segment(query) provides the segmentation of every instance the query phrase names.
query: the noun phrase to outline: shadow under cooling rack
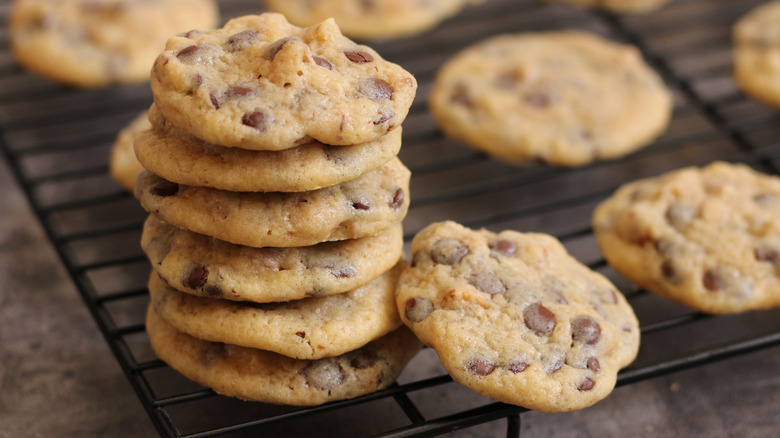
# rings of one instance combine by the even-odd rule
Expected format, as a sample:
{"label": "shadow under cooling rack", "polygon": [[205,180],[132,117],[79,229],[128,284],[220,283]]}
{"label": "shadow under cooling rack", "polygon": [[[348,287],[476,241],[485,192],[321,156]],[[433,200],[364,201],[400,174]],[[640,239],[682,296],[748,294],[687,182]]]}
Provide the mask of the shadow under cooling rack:
{"label": "shadow under cooling rack", "polygon": [[[472,227],[545,232],[559,237],[575,257],[609,277],[628,298],[642,323],[642,346],[636,362],[618,375],[619,387],[730,357],[741,356],[780,343],[780,310],[728,316],[710,316],[696,313],[637,289],[604,264],[589,226],[593,208],[623,183],[689,165],[701,165],[716,160],[744,162],[764,172],[777,175],[780,161],[780,119],[776,113],[743,97],[731,81],[730,32],[735,20],[760,1],[698,0],[675,1],[654,15],[622,17],[533,1],[494,0],[471,8],[421,37],[372,45],[379,53],[414,73],[420,84],[417,98],[404,126],[404,145],[399,156],[412,171],[412,204],[405,225],[407,240],[426,224],[448,218]],[[217,395],[191,382],[166,366],[151,351],[143,324],[148,298],[145,283],[150,268],[138,245],[145,213],[134,199],[111,181],[106,164],[115,133],[152,102],[148,85],[86,91],[60,87],[28,74],[14,64],[8,51],[8,30],[0,27],[0,129],[2,149],[26,195],[110,347],[157,429],[163,436],[198,437],[259,433],[265,436],[424,436],[460,431],[468,436],[520,435],[524,409],[483,398],[453,383],[429,348],[422,351],[393,386],[376,394],[311,408],[297,408],[245,402]],[[653,144],[625,158],[576,169],[510,166],[491,159],[441,135],[426,108],[427,94],[438,65],[468,44],[497,33],[569,28],[590,30],[638,46],[676,94],[675,116],[668,132]],[[256,0],[220,1],[224,18],[259,12]],[[7,1],[0,17],[6,23]]]}

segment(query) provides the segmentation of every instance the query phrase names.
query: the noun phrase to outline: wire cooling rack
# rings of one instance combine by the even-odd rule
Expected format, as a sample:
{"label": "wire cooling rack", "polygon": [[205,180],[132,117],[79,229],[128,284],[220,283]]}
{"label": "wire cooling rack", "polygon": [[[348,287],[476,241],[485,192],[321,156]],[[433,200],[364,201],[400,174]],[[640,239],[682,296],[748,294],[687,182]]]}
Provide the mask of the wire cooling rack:
{"label": "wire cooling rack", "polygon": [[[578,259],[612,279],[633,305],[642,325],[642,346],[637,361],[618,376],[619,387],[780,344],[780,311],[774,310],[731,316],[710,316],[690,311],[638,289],[614,273],[600,256],[589,225],[592,208],[623,183],[689,165],[701,165],[716,160],[744,162],[766,173],[778,174],[780,163],[780,119],[776,113],[740,95],[731,78],[730,31],[736,19],[761,1],[678,0],[652,15],[623,17],[533,1],[493,0],[471,7],[431,32],[415,38],[372,45],[379,53],[415,74],[421,86],[404,128],[404,144],[400,157],[412,171],[412,204],[405,224],[407,242],[417,231],[432,221],[452,219],[471,227],[547,232],[558,237]],[[116,132],[152,102],[148,84],[87,91],[62,87],[26,73],[14,63],[8,49],[8,0],[0,5],[0,146],[30,203],[135,392],[161,435],[175,437],[231,436],[246,433],[265,436],[424,436],[467,430],[472,426],[498,421],[508,436],[520,436],[523,409],[482,398],[456,385],[439,366],[431,350],[424,350],[410,365],[396,384],[375,394],[308,409],[243,402],[218,395],[180,376],[155,357],[142,324],[148,299],[145,283],[150,268],[138,245],[144,213],[134,198],[114,184],[107,174],[107,158]],[[651,145],[623,159],[575,169],[558,169],[541,166],[523,168],[502,164],[441,135],[426,108],[426,99],[434,73],[442,62],[470,43],[498,33],[565,28],[585,29],[638,46],[676,94],[675,116],[667,133]],[[263,10],[256,0],[226,0],[220,2],[224,19]]]}

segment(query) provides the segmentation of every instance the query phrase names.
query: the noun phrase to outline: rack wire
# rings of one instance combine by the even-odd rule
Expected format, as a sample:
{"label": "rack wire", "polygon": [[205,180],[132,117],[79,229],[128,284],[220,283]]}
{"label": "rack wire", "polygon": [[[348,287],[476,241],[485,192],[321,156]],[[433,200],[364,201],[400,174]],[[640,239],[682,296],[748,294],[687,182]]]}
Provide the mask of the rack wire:
{"label": "rack wire", "polygon": [[[420,229],[432,221],[451,219],[472,227],[545,232],[557,236],[577,258],[609,277],[629,299],[641,322],[643,344],[637,361],[618,375],[618,387],[780,344],[779,309],[741,315],[712,316],[690,311],[638,289],[611,270],[598,252],[589,224],[593,207],[623,183],[688,165],[701,165],[716,160],[744,162],[766,173],[778,174],[780,163],[780,125],[777,113],[742,96],[731,79],[730,32],[735,20],[761,1],[691,0],[673,2],[659,12],[644,16],[619,16],[532,1],[494,0],[471,8],[420,37],[371,45],[382,55],[414,73],[420,84],[417,98],[404,126],[404,144],[400,157],[412,171],[412,204],[405,225],[407,241]],[[353,419],[335,425],[338,436],[410,437],[435,435],[503,421],[507,437],[520,436],[522,414],[527,410],[479,397],[456,385],[438,364],[431,350],[424,350],[392,387],[366,396],[307,409],[243,402],[218,395],[180,376],[153,355],[142,323],[148,299],[145,283],[149,268],[138,244],[145,214],[133,197],[113,183],[107,173],[107,160],[116,132],[149,105],[152,99],[148,85],[82,90],[61,87],[29,74],[14,63],[9,51],[8,28],[0,26],[0,146],[27,198],[131,385],[161,436],[171,437],[233,436],[245,432],[294,436],[320,430],[334,418]],[[491,159],[441,135],[426,108],[426,97],[438,65],[468,44],[499,33],[565,28],[587,29],[637,46],[676,94],[675,115],[668,132],[650,146],[620,160],[574,169],[510,166]],[[223,0],[220,5],[224,18],[262,11],[256,0]],[[7,23],[9,1],[0,2],[0,20]]]}

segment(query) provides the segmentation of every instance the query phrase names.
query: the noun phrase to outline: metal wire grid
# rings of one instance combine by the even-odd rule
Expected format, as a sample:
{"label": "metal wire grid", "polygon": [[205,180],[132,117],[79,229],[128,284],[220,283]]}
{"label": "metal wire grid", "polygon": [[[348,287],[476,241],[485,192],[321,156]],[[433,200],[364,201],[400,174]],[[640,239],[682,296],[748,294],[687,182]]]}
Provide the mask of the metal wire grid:
{"label": "metal wire grid", "polygon": [[[400,157],[413,172],[411,210],[405,222],[407,238],[432,221],[453,219],[472,227],[546,232],[558,236],[576,257],[612,279],[633,305],[642,323],[643,343],[637,362],[619,374],[618,385],[624,385],[780,344],[779,310],[716,317],[693,312],[636,289],[607,266],[595,245],[589,224],[591,209],[623,183],[676,168],[718,160],[744,162],[773,175],[780,169],[778,114],[743,97],[730,79],[730,31],[734,20],[761,1],[681,0],[650,16],[622,17],[527,1],[495,0],[469,10],[422,37],[373,45],[380,53],[416,74],[421,87],[405,126],[404,145]],[[323,413],[370,419],[356,429],[340,430],[338,435],[429,436],[505,419],[507,436],[520,436],[523,409],[480,398],[460,389],[439,367],[420,371],[428,349],[412,363],[397,384],[375,394],[311,408],[295,408],[243,402],[220,396],[179,376],[151,353],[142,323],[148,298],[145,283],[150,268],[138,246],[144,213],[133,198],[115,185],[107,175],[107,157],[117,131],[152,102],[147,85],[89,91],[66,89],[28,74],[14,64],[8,49],[8,30],[0,27],[0,145],[14,173],[115,356],[157,429],[165,437],[201,437],[231,435],[249,431],[271,435],[321,429]],[[447,58],[470,43],[496,33],[579,27],[637,45],[676,93],[676,113],[669,132],[652,145],[624,159],[578,169],[520,168],[499,163],[441,135],[426,110],[425,101],[436,68]],[[224,18],[261,11],[255,1],[227,0],[220,3]],[[7,23],[8,2],[0,4],[0,18]]]}

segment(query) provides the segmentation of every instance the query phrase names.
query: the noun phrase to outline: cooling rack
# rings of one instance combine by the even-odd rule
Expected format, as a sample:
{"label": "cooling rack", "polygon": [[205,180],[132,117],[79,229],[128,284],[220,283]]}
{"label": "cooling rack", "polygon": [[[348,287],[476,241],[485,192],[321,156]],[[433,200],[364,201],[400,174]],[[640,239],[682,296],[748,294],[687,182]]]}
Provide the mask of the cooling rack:
{"label": "cooling rack", "polygon": [[[412,171],[412,204],[405,225],[407,241],[427,223],[450,218],[471,227],[545,232],[557,236],[575,257],[609,277],[629,299],[641,321],[643,342],[637,361],[618,375],[619,387],[780,344],[780,310],[729,316],[711,316],[693,312],[635,288],[606,265],[596,246],[589,224],[593,207],[623,183],[689,165],[701,165],[716,160],[744,162],[764,172],[777,175],[780,168],[780,119],[776,113],[742,96],[731,79],[730,30],[736,19],[761,1],[678,0],[652,15],[624,17],[527,0],[493,0],[471,8],[421,37],[371,45],[385,57],[415,73],[421,88],[404,127],[404,144],[400,157]],[[145,214],[133,197],[113,183],[107,173],[107,159],[116,132],[151,103],[148,84],[89,91],[61,87],[26,73],[13,62],[8,47],[8,0],[0,5],[0,146],[26,196],[132,387],[159,433],[167,437],[200,437],[241,435],[292,436],[322,435],[403,437],[436,435],[494,422],[510,437],[520,435],[524,409],[479,397],[453,383],[438,364],[431,350],[424,350],[392,387],[371,395],[311,408],[298,408],[243,402],[216,394],[181,377],[153,355],[142,323],[148,299],[145,284],[149,268],[138,244]],[[668,132],[651,145],[623,159],[575,169],[558,169],[541,166],[521,167],[502,164],[441,135],[427,111],[425,102],[435,71],[444,60],[472,42],[498,33],[565,28],[585,29],[638,46],[650,64],[658,70],[675,94],[675,115]],[[220,2],[224,19],[263,10],[256,0],[225,0]]]}

